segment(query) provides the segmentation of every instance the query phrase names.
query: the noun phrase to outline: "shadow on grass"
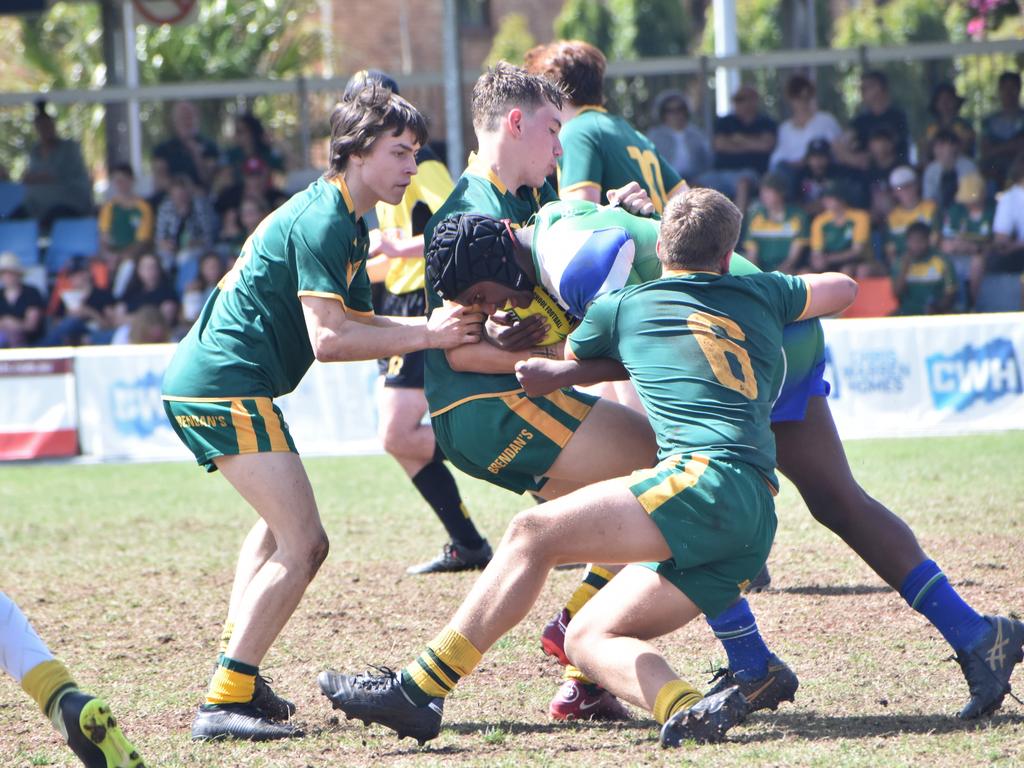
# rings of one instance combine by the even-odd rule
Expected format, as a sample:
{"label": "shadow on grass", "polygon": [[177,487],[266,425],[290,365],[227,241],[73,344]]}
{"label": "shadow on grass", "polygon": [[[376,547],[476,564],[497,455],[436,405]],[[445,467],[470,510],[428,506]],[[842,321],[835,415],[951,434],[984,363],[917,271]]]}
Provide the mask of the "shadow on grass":
{"label": "shadow on grass", "polygon": [[891,587],[880,585],[861,585],[844,586],[832,585],[809,585],[780,588],[771,588],[767,591],[793,595],[818,596],[852,596],[876,594],[894,592]]}
{"label": "shadow on grass", "polygon": [[753,733],[731,732],[731,740],[744,743],[767,742],[784,739],[801,739],[809,741],[829,741],[839,739],[859,739],[875,737],[897,737],[909,734],[945,734],[972,731],[1007,726],[1018,726],[1024,722],[1024,715],[1013,713],[1005,713],[981,720],[966,722],[947,715],[878,715],[856,716],[827,716],[796,713],[763,716],[747,721],[751,724],[759,722],[772,728],[765,733]]}
{"label": "shadow on grass", "polygon": [[445,723],[444,728],[460,735],[486,734],[490,732],[500,731],[510,736],[521,734],[543,734],[570,731],[574,732],[627,730],[631,731],[652,730],[657,729],[652,720],[640,719],[613,723],[594,721],[583,721],[536,723],[512,721],[502,721],[486,723],[478,722],[467,722]]}

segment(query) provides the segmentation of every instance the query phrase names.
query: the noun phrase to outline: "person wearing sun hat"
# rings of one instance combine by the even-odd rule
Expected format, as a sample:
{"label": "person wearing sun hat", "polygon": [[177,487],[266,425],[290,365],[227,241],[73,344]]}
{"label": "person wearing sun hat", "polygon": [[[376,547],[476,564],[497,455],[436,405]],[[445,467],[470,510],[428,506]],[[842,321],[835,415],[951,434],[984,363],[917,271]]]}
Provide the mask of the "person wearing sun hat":
{"label": "person wearing sun hat", "polygon": [[2,252],[0,256],[0,338],[0,348],[28,346],[33,344],[41,337],[43,330],[44,299],[36,288],[23,283],[23,279],[25,270],[17,255],[12,252]]}

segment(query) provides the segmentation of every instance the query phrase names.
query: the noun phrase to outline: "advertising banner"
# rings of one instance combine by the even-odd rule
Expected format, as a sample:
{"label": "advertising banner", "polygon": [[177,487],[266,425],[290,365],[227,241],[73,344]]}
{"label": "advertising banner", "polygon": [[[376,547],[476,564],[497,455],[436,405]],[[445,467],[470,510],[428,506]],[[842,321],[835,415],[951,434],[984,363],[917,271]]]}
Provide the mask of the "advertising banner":
{"label": "advertising banner", "polygon": [[44,351],[16,350],[0,352],[0,460],[29,459],[72,456],[78,454],[78,445],[73,370],[73,361],[69,355],[69,349]]}
{"label": "advertising banner", "polygon": [[824,322],[827,364],[826,375],[832,386],[829,404],[842,438],[945,435],[1024,428],[1024,389],[1022,385],[1022,362],[1024,358],[1024,313],[922,317],[830,320]]}
{"label": "advertising banner", "polygon": [[[83,348],[77,351],[76,371],[83,454],[102,460],[155,460],[190,459],[191,455],[176,436],[166,417],[160,395],[163,373],[174,352],[174,345],[135,345]],[[315,363],[297,390],[277,400],[298,449],[302,455],[335,455],[378,452],[374,390],[377,371],[375,362],[326,365]]]}

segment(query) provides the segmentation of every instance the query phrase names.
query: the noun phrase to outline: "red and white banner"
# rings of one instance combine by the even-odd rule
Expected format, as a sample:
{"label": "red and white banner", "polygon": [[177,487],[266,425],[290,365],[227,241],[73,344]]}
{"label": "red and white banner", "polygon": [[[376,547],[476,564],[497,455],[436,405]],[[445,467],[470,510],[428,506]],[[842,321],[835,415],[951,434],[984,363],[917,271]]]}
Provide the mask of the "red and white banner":
{"label": "red and white banner", "polygon": [[0,460],[30,459],[75,456],[78,452],[78,440],[73,369],[73,361],[66,350],[42,352],[24,350],[0,351]]}

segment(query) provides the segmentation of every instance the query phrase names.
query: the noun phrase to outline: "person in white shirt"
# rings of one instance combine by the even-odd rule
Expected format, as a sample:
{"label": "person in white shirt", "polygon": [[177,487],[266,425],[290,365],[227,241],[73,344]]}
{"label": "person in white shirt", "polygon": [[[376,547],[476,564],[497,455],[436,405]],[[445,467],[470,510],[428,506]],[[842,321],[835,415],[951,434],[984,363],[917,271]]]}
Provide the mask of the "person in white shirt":
{"label": "person in white shirt", "polygon": [[712,167],[712,154],[709,141],[705,135],[691,123],[691,112],[687,99],[681,91],[672,89],[659,93],[655,100],[653,110],[654,116],[658,123],[647,132],[648,138],[654,143],[657,150],[679,174],[685,180],[692,180]]}
{"label": "person in white shirt", "polygon": [[978,260],[972,263],[970,278],[970,290],[972,305],[977,298],[985,272],[1000,273],[1021,273],[1024,278],[1024,152],[1017,155],[1011,165],[1007,175],[1009,186],[998,198],[992,227],[994,235],[992,247],[984,261]]}
{"label": "person in white shirt", "polygon": [[794,177],[803,166],[809,143],[816,139],[823,139],[830,143],[842,134],[842,130],[836,118],[831,114],[817,109],[815,85],[806,77],[797,73],[788,79],[785,89],[785,97],[793,115],[781,124],[778,131],[778,140],[770,159],[770,166],[773,171],[782,173],[788,177]]}
{"label": "person in white shirt", "polygon": [[925,169],[922,180],[922,196],[926,199],[933,200],[942,212],[954,203],[960,179],[965,176],[977,174],[978,169],[974,162],[961,153],[960,137],[950,129],[940,129],[932,139],[932,146],[935,158]]}

